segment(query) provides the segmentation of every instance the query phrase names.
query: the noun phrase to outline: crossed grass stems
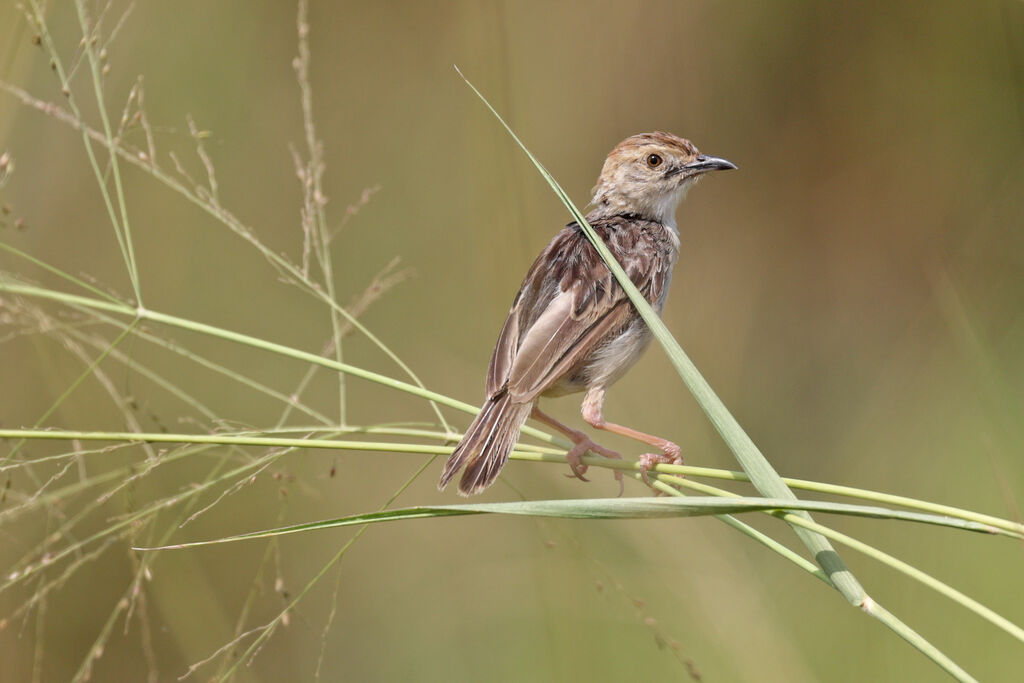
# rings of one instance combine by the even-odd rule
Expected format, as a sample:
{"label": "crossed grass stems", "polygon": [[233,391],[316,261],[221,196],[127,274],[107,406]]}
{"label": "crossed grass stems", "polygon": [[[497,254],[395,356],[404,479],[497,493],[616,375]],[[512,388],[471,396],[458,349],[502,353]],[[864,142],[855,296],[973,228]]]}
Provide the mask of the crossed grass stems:
{"label": "crossed grass stems", "polygon": [[[348,307],[340,306],[334,284],[331,241],[374,193],[368,188],[335,228],[328,222],[323,184],[323,149],[313,121],[307,0],[299,0],[298,55],[294,62],[303,118],[304,150],[291,149],[303,193],[301,259],[296,263],[266,247],[249,227],[221,204],[214,164],[203,143],[207,135],[188,117],[188,131],[206,178],[197,182],[172,151],[173,172],[159,164],[156,137],[146,115],[141,78],[130,90],[116,127],[109,118],[104,91],[107,46],[125,22],[126,12],[105,36],[111,5],[91,18],[83,0],[74,3],[83,41],[65,67],[38,0],[29,0],[25,16],[59,81],[66,103],[58,106],[2,81],[0,88],[23,103],[79,131],[133,288],[131,303],[2,242],[1,248],[77,288],[83,295],[36,285],[14,273],[0,273],[0,308],[13,324],[0,341],[17,334],[45,334],[60,343],[85,368],[30,429],[0,430],[11,446],[0,462],[11,507],[0,511],[0,525],[40,511],[47,517],[47,537],[7,570],[0,592],[31,585],[32,595],[0,622],[1,627],[36,615],[35,674],[41,671],[47,599],[81,568],[120,542],[135,547],[168,547],[174,533],[266,473],[285,455],[308,448],[431,455],[374,513],[257,532],[211,542],[270,537],[235,626],[234,638],[188,669],[182,677],[216,664],[216,680],[230,679],[240,664],[251,661],[314,586],[335,568],[334,599],[322,631],[316,673],[321,673],[328,634],[336,615],[341,559],[373,522],[479,513],[588,518],[713,515],[839,591],[851,603],[884,623],[958,680],[974,680],[949,657],[871,599],[842,562],[829,541],[857,550],[934,589],[1023,642],[1024,629],[923,571],[857,539],[815,522],[806,510],[930,523],[1022,539],[1024,525],[958,508],[873,491],[778,477],[599,242],[594,242],[746,472],[660,464],[650,475],[665,499],[530,501],[509,485],[522,502],[389,510],[397,498],[460,436],[446,421],[440,405],[472,414],[478,407],[428,390],[409,367],[357,319],[361,312],[410,274],[391,262]],[[122,179],[123,164],[130,164],[202,210],[258,251],[282,279],[327,307],[332,333],[319,355],[145,308]],[[187,390],[138,361],[123,348],[129,339],[146,341],[283,404],[280,416],[273,428],[258,431],[233,429]],[[256,348],[309,364],[291,392],[285,393],[196,353],[161,332],[170,327]],[[140,590],[160,552],[128,552],[134,575],[81,663],[74,680],[87,680],[121,619],[138,621],[143,652],[153,678],[157,669],[145,590]],[[351,426],[346,415],[348,374],[427,400],[437,422]],[[104,368],[113,361],[172,395],[195,412],[206,434],[145,433],[137,416],[138,407]],[[230,457],[214,457],[203,481],[172,495],[132,507],[93,533],[80,529],[115,496],[130,494],[138,482],[159,468],[187,458],[222,453],[226,446]],[[318,572],[293,596],[284,591],[278,535],[350,524],[359,528]],[[126,432],[56,431],[41,428],[54,411],[86,380],[97,381],[125,420]],[[409,378],[405,381],[345,363],[343,339],[354,332],[363,335]],[[819,563],[814,563],[731,514],[758,510],[788,522]],[[519,443],[512,459],[563,464],[568,442],[528,426],[523,432],[542,444]],[[304,392],[320,368],[337,374],[338,415],[328,415],[303,401]],[[275,588],[286,604],[268,623],[246,629],[266,573],[276,566]],[[142,461],[98,474],[88,474],[87,458],[122,453],[135,444],[145,453]],[[72,86],[80,72],[97,104],[98,128],[85,122]],[[29,460],[21,451],[28,439],[69,440],[73,449]],[[700,678],[693,663],[651,618],[644,619],[659,644],[665,644],[692,678]],[[766,498],[744,497],[693,478],[751,482]],[[798,501],[789,488],[862,500],[869,506]],[[576,219],[588,230],[583,217],[539,162],[522,147]],[[637,464],[587,457],[587,465],[619,470],[639,479]],[[9,489],[12,472],[29,480],[31,491]],[[38,301],[62,304],[71,315],[51,315]],[[58,512],[61,503],[85,500],[73,513]],[[277,520],[284,520],[290,496],[282,496]],[[175,511],[162,527],[155,524],[158,512]],[[297,427],[290,424],[298,413],[311,423]],[[613,575],[610,582],[623,597],[630,597]],[[397,437],[408,442],[375,440],[370,437]],[[685,496],[683,488],[705,495]]]}

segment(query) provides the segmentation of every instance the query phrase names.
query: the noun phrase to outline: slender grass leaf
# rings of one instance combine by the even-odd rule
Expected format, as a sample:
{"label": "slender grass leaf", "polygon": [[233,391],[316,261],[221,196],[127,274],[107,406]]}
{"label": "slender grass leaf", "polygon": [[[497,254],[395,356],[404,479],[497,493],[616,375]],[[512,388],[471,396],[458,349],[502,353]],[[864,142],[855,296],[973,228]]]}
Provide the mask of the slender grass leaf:
{"label": "slender grass leaf", "polygon": [[[650,305],[632,282],[610,251],[560,185],[530,151],[484,96],[456,67],[458,73],[498,120],[532,162],[584,231],[664,350],[680,376],[750,478],[754,486],[765,496],[798,500],[796,497],[717,396]],[[854,605],[862,603],[866,593],[825,537],[794,526],[794,530],[841,593]]]}
{"label": "slender grass leaf", "polygon": [[985,533],[993,533],[990,526],[935,515],[887,509],[879,507],[820,501],[794,501],[786,499],[695,497],[685,497],[657,498],[651,497],[521,501],[497,503],[476,503],[442,506],[427,506],[383,511],[318,521],[247,533],[219,539],[152,548],[136,548],[140,550],[171,549],[269,537],[315,530],[374,523],[415,519],[476,514],[492,514],[579,519],[647,519],[735,514],[773,510],[808,510],[853,516],[916,522],[956,528]]}

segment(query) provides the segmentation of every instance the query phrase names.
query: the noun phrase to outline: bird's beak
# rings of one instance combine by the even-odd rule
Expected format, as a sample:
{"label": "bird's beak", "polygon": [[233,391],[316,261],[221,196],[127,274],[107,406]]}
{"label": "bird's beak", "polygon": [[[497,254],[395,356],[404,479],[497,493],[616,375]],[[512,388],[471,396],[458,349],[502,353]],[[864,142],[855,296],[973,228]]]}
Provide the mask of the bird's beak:
{"label": "bird's beak", "polygon": [[737,166],[731,162],[724,159],[701,154],[697,156],[694,161],[684,165],[683,168],[690,174],[697,174],[715,170],[726,170],[737,169]]}

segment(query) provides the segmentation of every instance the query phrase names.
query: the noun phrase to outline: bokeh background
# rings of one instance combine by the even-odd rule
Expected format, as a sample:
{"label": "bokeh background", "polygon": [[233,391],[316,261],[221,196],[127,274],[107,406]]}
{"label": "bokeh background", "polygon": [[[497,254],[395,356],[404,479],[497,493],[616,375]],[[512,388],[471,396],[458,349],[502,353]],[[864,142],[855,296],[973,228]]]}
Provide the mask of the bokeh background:
{"label": "bokeh background", "polygon": [[[544,182],[451,67],[458,63],[581,206],[608,150],[626,135],[657,129],[676,132],[741,169],[704,180],[679,211],[683,249],[664,319],[716,390],[782,474],[908,494],[1018,519],[1024,482],[1024,190],[1024,3],[947,0],[926,3],[665,0],[642,2],[314,2],[311,10],[314,108],[325,155],[329,221],[336,227],[367,188],[379,188],[342,229],[333,248],[338,299],[352,302],[396,255],[413,276],[385,292],[361,317],[432,389],[473,403],[481,399],[490,349],[523,272],[568,216]],[[311,680],[323,650],[323,680],[687,680],[687,659],[706,681],[944,680],[932,664],[825,586],[716,521],[551,522],[483,517],[406,522],[371,527],[275,633],[238,680]],[[289,148],[305,144],[295,74],[295,7],[291,2],[135,3],[108,50],[106,88],[114,118],[139,74],[163,166],[172,150],[195,178],[203,175],[185,121],[193,115],[216,166],[222,201],[273,249],[299,259],[301,193]],[[68,680],[106,627],[113,629],[92,669],[93,680],[172,680],[231,640],[248,593],[258,591],[244,630],[269,621],[356,533],[345,529],[286,537],[265,564],[266,540],[163,554],[142,583],[146,610],[109,621],[136,568],[126,540],[110,544],[65,575],[66,563],[0,593],[0,680]],[[127,170],[126,188],[147,307],[318,352],[331,334],[326,309],[278,279],[261,255],[221,225],[142,172]],[[0,92],[0,150],[15,159],[15,172],[1,191],[4,242],[125,296],[130,288],[79,134]],[[284,457],[174,536],[189,540],[377,509],[420,466],[422,455],[300,451]],[[1024,556],[1019,542],[862,519],[823,519],[936,575],[1018,623],[1024,622]],[[871,594],[982,680],[1019,680],[1022,644],[901,575],[840,548]],[[608,418],[678,440],[690,464],[736,468],[735,463],[656,347],[609,395]],[[0,425],[31,427],[83,370],[82,363],[46,334],[8,335],[0,326]],[[123,350],[193,393],[232,426],[271,427],[282,405],[139,340]],[[13,1],[0,2],[0,79],[61,104],[60,86]],[[203,478],[217,454],[161,469],[111,498],[73,532],[80,541],[125,514]],[[111,360],[105,366],[148,430],[203,431],[191,408]],[[299,362],[172,330],[191,349],[288,393],[306,370]],[[87,500],[69,495],[47,510],[0,519],[0,562],[6,572]],[[355,379],[348,381],[349,419],[356,424],[433,420],[424,402]],[[565,478],[560,467],[511,463],[503,477],[529,498],[613,496],[617,486],[599,471],[589,485]],[[103,388],[87,381],[44,424],[69,429],[125,429]],[[81,36],[72,3],[51,3],[48,19],[64,60],[73,62]],[[401,373],[371,344],[355,334],[345,344],[346,361],[397,377]],[[458,502],[434,489],[438,461],[396,504]],[[321,372],[304,397],[320,410],[337,413],[337,382]],[[85,459],[88,477],[145,459],[136,450]],[[11,255],[0,254],[0,266],[53,287],[68,286]],[[88,119],[98,125],[86,68],[78,67],[73,85]],[[1,516],[33,485],[15,470]],[[60,579],[37,610],[11,616],[46,583]],[[549,401],[553,414],[578,423],[578,399]],[[779,523],[751,518],[751,523],[796,547],[794,536]],[[32,457],[67,451],[67,445],[29,443]],[[514,490],[498,484],[483,499],[515,500]],[[115,1],[105,25],[108,33],[128,4]],[[72,468],[58,483],[68,485],[84,474]],[[633,456],[636,446],[606,439]],[[459,428],[469,417],[446,412]]]}

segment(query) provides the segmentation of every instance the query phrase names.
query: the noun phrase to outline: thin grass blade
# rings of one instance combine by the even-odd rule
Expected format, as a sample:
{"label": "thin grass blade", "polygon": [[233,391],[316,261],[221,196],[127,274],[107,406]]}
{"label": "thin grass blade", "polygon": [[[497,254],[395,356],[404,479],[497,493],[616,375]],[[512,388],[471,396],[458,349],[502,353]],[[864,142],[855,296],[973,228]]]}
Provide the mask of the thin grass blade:
{"label": "thin grass blade", "polygon": [[139,550],[176,549],[243,540],[250,540],[338,527],[404,520],[477,514],[492,514],[598,520],[617,519],[648,519],[736,514],[774,510],[808,510],[852,516],[907,521],[949,527],[991,534],[991,528],[977,523],[934,515],[867,506],[821,501],[792,501],[787,499],[696,497],[683,496],[672,498],[641,497],[637,498],[566,499],[493,503],[474,503],[440,506],[423,506],[356,515],[258,531],[217,539],[150,548],[135,548]]}
{"label": "thin grass blade", "polygon": [[[665,351],[676,370],[750,478],[754,486],[765,496],[794,500],[798,500],[711,388],[661,320],[629,278],[580,211],[553,177],[527,148],[484,96],[456,67],[459,74],[505,128],[533,163],[587,235]],[[845,565],[829,542],[823,536],[797,527],[792,527],[840,592],[853,604],[860,605],[866,595],[864,589]]]}

